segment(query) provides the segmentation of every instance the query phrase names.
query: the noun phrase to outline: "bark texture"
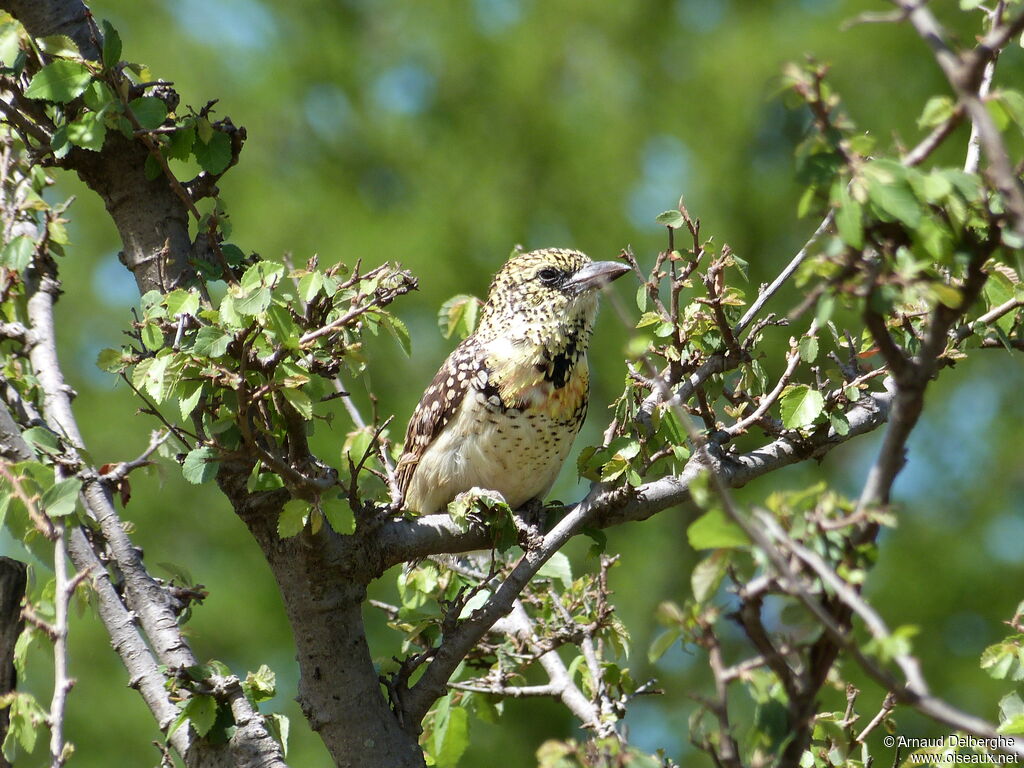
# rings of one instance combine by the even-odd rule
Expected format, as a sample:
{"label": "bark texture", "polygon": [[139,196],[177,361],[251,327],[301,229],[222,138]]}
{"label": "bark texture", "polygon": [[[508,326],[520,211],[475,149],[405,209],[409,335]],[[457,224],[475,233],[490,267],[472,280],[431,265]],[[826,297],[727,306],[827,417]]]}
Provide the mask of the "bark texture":
{"label": "bark texture", "polygon": [[[27,567],[25,563],[6,557],[0,557],[0,696],[15,690],[17,681],[14,659],[15,644],[22,631],[24,623],[21,613],[21,603],[25,594]],[[0,712],[0,744],[6,736],[9,726],[9,708],[4,707]],[[0,752],[0,768],[9,768],[10,765]]]}
{"label": "bark texture", "polygon": [[276,531],[281,508],[289,497],[283,492],[250,495],[245,486],[250,468],[227,465],[222,468],[217,481],[260,546],[276,579],[293,633],[300,673],[297,699],[311,727],[320,734],[336,765],[346,768],[371,765],[417,768],[425,763],[416,739],[418,722],[411,733],[404,729],[385,698],[367,644],[362,613],[370,573],[347,541],[324,526],[318,534],[304,533],[282,540]]}

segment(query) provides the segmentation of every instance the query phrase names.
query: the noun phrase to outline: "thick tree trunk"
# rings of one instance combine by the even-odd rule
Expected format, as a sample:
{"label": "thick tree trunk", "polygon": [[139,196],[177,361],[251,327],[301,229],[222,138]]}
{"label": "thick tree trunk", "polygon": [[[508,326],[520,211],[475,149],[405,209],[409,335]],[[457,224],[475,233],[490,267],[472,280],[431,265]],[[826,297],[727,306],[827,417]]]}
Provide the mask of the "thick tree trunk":
{"label": "thick tree trunk", "polygon": [[141,295],[150,290],[170,291],[185,268],[192,249],[188,226],[188,213],[183,201],[174,193],[164,176],[150,181],[145,177],[144,166],[149,153],[141,143],[129,141],[119,134],[111,131],[101,153],[78,150],[72,152],[69,163],[87,185],[101,197],[118,230],[124,249],[120,259],[134,275]]}
{"label": "thick tree trunk", "polygon": [[[188,226],[188,210],[165,178],[146,179],[144,168],[149,152],[143,144],[127,140],[117,132],[110,132],[102,150],[98,152],[74,148],[61,165],[76,171],[85,183],[101,197],[117,228],[124,246],[122,261],[135,277],[141,294],[154,289],[168,291],[185,268],[192,249]],[[6,10],[19,20],[30,34],[37,38],[60,34],[68,35],[87,59],[99,60],[102,38],[89,12],[81,0],[0,0],[0,9]]]}
{"label": "thick tree trunk", "polygon": [[337,767],[387,766],[391,768],[423,768],[424,758],[414,735],[403,729],[385,697],[368,648],[361,609],[366,597],[366,584],[361,577],[364,566],[339,557],[339,536],[325,528],[315,535],[307,531],[283,540],[277,535],[277,520],[286,497],[283,493],[251,494],[244,488],[248,473],[224,466],[217,481],[261,547],[279,587],[294,636],[300,670],[300,679],[297,699],[311,727],[320,734]]}

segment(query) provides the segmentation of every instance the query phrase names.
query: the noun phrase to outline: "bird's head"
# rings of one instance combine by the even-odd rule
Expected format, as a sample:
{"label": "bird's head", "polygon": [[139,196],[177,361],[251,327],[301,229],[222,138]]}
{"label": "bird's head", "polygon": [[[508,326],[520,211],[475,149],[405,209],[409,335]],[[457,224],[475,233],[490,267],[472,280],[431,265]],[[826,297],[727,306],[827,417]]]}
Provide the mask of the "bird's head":
{"label": "bird's head", "polygon": [[481,315],[480,332],[484,334],[502,335],[515,341],[527,340],[536,344],[549,345],[553,335],[589,333],[596,313],[599,289],[630,270],[622,263],[606,261],[596,262],[579,251],[564,249],[544,249],[513,254],[493,280]]}

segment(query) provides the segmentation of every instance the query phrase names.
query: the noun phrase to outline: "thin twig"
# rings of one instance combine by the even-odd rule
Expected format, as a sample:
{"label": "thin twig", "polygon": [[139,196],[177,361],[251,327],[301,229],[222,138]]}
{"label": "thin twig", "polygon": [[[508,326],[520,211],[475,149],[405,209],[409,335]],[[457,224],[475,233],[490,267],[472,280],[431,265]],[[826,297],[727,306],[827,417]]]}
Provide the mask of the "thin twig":
{"label": "thin twig", "polygon": [[76,682],[69,675],[68,638],[68,608],[77,587],[88,575],[90,569],[81,570],[70,580],[67,576],[67,558],[65,528],[62,519],[54,523],[57,535],[54,541],[54,554],[55,592],[54,596],[55,618],[53,625],[54,675],[53,691],[48,718],[50,733],[50,750],[51,768],[62,768],[69,754],[64,740],[64,717],[68,693]]}
{"label": "thin twig", "polygon": [[[971,132],[968,142],[964,166],[964,172],[975,174],[979,169],[981,153],[981,138],[978,123],[972,121]],[[989,94],[994,76],[1000,48],[994,48],[984,66],[980,82],[977,89],[977,97],[983,101]],[[988,18],[991,31],[999,28],[1002,15],[1005,9],[1005,0],[998,0],[994,9],[988,14]]]}
{"label": "thin twig", "polygon": [[790,349],[786,357],[787,366],[773,390],[761,397],[758,407],[749,415],[722,431],[726,434],[734,437],[743,433],[751,426],[759,421],[779,398],[783,390],[792,378],[800,359],[799,350],[795,339],[790,338]]}
{"label": "thin twig", "polygon": [[115,484],[126,477],[133,470],[150,464],[149,458],[171,435],[170,431],[157,431],[152,432],[148,447],[135,459],[130,461],[118,463],[109,471],[99,476],[103,480]]}
{"label": "thin twig", "polygon": [[870,733],[880,724],[885,720],[895,707],[896,699],[895,695],[890,691],[884,698],[882,706],[879,711],[857,736],[854,743],[862,744]]}
{"label": "thin twig", "polygon": [[760,311],[767,302],[792,275],[811,252],[816,243],[829,229],[832,225],[835,217],[834,210],[830,210],[820,223],[812,235],[789,263],[769,285],[762,290],[734,328],[734,334],[738,337]]}

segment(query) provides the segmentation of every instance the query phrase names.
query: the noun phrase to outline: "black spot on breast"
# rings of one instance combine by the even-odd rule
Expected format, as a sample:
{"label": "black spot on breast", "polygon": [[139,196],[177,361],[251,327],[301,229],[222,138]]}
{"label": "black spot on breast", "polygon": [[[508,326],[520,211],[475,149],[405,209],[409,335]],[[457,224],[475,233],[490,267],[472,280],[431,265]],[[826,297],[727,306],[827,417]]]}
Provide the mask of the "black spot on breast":
{"label": "black spot on breast", "polygon": [[580,355],[578,347],[578,334],[571,334],[563,348],[555,354],[543,368],[544,380],[551,382],[555,389],[563,388],[568,381],[572,370]]}

